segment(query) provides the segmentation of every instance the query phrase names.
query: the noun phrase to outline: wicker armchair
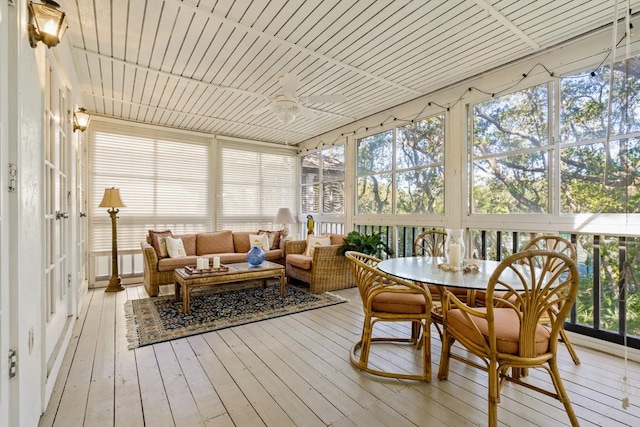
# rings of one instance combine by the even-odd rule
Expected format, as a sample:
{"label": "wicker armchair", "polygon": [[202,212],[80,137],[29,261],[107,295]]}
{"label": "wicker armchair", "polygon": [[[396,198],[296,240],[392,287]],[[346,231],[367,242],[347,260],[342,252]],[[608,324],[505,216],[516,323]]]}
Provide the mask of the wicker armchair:
{"label": "wicker armchair", "polygon": [[[438,378],[442,380],[447,379],[450,357],[488,372],[488,414],[490,427],[497,427],[497,406],[499,402],[501,385],[505,379],[558,399],[562,402],[573,426],[579,425],[561,378],[557,361],[558,336],[563,323],[576,297],[578,290],[578,274],[575,261],[566,255],[550,250],[530,250],[517,253],[503,260],[491,276],[487,289],[486,307],[476,308],[469,307],[458,299],[450,291],[445,291],[443,301],[443,319],[444,329]],[[547,371],[551,377],[555,392],[551,391],[540,382],[522,382],[519,373],[528,368],[541,368]],[[480,358],[483,364],[466,357],[467,353],[459,354],[450,351],[455,340],[469,352]],[[549,330],[540,324],[541,316],[549,316]]]}
{"label": "wicker armchair", "polygon": [[309,283],[311,293],[320,293],[328,291],[343,289],[355,286],[355,281],[348,261],[346,257],[338,254],[338,249],[344,239],[344,235],[330,235],[332,245],[315,248],[312,258],[304,255],[307,241],[286,241],[285,246],[286,259],[285,266],[287,278]]}

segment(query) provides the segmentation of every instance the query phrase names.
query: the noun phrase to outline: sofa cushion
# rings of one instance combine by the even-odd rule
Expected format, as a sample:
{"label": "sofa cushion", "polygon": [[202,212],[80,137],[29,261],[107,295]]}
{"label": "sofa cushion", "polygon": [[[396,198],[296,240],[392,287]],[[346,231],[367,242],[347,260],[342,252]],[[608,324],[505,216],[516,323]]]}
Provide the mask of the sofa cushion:
{"label": "sofa cushion", "polygon": [[238,253],[242,253],[246,254],[251,248],[249,235],[256,233],[248,232],[233,232],[233,239],[234,251]]}
{"label": "sofa cushion", "polygon": [[232,234],[231,230],[225,230],[220,232],[198,233],[196,236],[196,254],[199,255],[226,253],[235,252]]}
{"label": "sofa cushion", "polygon": [[239,263],[246,262],[247,260],[247,254],[245,253],[225,253],[223,254],[219,254],[221,261],[222,264]]}
{"label": "sofa cushion", "polygon": [[166,246],[168,253],[171,258],[179,258],[187,256],[184,246],[183,241],[179,238],[166,237]]}
{"label": "sofa cushion", "polygon": [[167,237],[172,237],[172,234],[170,230],[158,231],[148,230],[150,241],[149,243],[152,245],[156,252],[158,258],[164,258],[168,256],[165,239]]}
{"label": "sofa cushion", "polygon": [[173,271],[174,269],[184,267],[188,265],[196,265],[197,256],[185,256],[187,257],[175,258],[166,258],[158,260],[158,271],[162,272],[169,271]]}
{"label": "sofa cushion", "polygon": [[172,237],[176,238],[180,238],[183,242],[184,247],[187,255],[191,256],[192,255],[197,255],[196,248],[196,234],[186,234],[184,235],[175,235]]}
{"label": "sofa cushion", "polygon": [[284,250],[280,249],[273,249],[271,250],[265,251],[265,259],[269,261],[279,261],[283,259],[284,257]]}
{"label": "sofa cushion", "polygon": [[267,234],[270,244],[270,249],[279,249],[283,230],[271,231],[263,230],[259,230],[258,234]]}
{"label": "sofa cushion", "polygon": [[250,234],[249,236],[250,240],[250,244],[252,247],[256,246],[260,247],[263,251],[267,251],[271,249],[270,246],[268,236],[265,234],[260,234],[258,235],[254,234]]}
{"label": "sofa cushion", "polygon": [[286,258],[286,263],[298,268],[305,270],[310,270],[312,266],[312,257],[301,254],[288,254]]}

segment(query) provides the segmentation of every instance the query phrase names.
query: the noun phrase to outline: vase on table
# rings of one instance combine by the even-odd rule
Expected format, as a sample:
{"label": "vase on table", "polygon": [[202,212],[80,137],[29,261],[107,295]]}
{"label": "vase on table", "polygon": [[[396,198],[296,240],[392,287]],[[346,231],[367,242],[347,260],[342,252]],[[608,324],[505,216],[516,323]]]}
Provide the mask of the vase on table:
{"label": "vase on table", "polygon": [[265,253],[260,246],[254,246],[247,252],[247,261],[250,265],[255,266],[259,266],[264,262],[265,258]]}
{"label": "vase on table", "polygon": [[452,266],[458,268],[462,267],[463,261],[465,254],[464,233],[464,229],[446,229],[447,237],[445,243],[445,251],[447,259],[447,263]]}

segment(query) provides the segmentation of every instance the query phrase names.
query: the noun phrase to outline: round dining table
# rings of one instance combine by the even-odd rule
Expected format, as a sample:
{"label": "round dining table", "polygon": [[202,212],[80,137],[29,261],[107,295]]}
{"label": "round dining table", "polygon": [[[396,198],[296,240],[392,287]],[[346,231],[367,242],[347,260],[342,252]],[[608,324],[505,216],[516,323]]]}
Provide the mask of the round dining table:
{"label": "round dining table", "polygon": [[[478,269],[466,272],[462,270],[452,271],[440,268],[439,264],[447,263],[444,258],[423,256],[425,257],[409,257],[393,258],[382,261],[377,265],[380,270],[393,276],[412,281],[436,286],[466,289],[471,291],[486,290],[490,278],[500,262],[496,261],[475,259],[466,261],[464,265],[475,264]],[[519,277],[510,269],[505,269],[500,278],[512,286],[515,291],[524,290],[523,284]]]}

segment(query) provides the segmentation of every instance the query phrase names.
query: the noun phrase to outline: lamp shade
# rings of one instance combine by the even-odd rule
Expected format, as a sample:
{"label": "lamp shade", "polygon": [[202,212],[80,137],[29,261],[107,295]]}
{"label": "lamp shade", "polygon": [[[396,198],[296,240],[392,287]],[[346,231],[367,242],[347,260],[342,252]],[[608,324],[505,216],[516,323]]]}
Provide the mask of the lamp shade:
{"label": "lamp shade", "polygon": [[126,207],[122,200],[120,196],[119,189],[114,187],[110,188],[106,188],[101,202],[98,207],[106,207],[113,208]]}
{"label": "lamp shade", "polygon": [[289,208],[279,208],[274,222],[277,224],[293,224],[296,222]]}

